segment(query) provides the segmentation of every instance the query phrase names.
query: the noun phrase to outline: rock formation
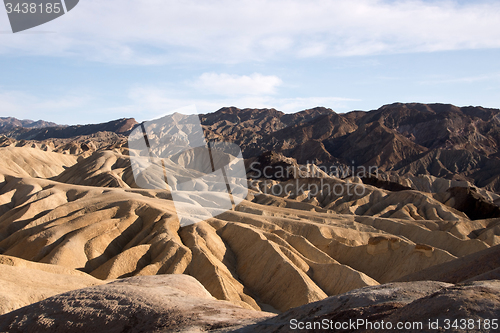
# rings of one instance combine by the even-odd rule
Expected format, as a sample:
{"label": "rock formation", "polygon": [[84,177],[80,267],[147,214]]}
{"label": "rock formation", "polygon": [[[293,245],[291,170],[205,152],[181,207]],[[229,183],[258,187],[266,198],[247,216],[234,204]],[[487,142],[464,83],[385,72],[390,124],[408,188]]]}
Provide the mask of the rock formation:
{"label": "rock formation", "polygon": [[135,277],[109,283],[105,285],[63,293],[0,317],[0,332],[35,332],[48,331],[56,333],[71,332],[94,332],[105,331],[110,333],[127,332],[196,332],[213,331],[219,329],[229,330],[250,325],[261,319],[273,316],[273,314],[244,309],[225,301],[217,301],[194,278],[184,275],[164,275],[160,276]]}

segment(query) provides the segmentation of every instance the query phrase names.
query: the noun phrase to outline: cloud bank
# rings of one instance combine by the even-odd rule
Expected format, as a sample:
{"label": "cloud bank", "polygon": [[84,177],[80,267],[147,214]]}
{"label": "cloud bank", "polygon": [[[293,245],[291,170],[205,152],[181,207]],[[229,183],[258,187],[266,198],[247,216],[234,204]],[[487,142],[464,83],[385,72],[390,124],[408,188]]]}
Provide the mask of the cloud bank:
{"label": "cloud bank", "polygon": [[[496,1],[479,1],[463,2],[451,1],[313,0],[309,1],[293,0],[245,0],[237,1],[221,0],[199,1],[195,0],[177,1],[151,0],[85,0],[75,10],[61,18],[38,28],[58,32],[54,34],[1,34],[0,54],[16,54],[83,57],[88,60],[116,63],[129,63],[142,65],[199,61],[218,63],[239,63],[247,61],[259,61],[287,57],[297,58],[366,55],[408,52],[426,52],[500,47],[500,4]],[[0,30],[9,30],[7,22],[2,20]]]}

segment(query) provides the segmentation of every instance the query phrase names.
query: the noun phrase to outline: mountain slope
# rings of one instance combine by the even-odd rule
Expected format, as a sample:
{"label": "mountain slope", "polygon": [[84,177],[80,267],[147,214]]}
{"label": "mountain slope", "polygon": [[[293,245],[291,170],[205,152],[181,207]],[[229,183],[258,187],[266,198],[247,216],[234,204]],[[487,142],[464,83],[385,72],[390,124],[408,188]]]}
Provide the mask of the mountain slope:
{"label": "mountain slope", "polygon": [[[223,108],[215,112],[199,115],[208,140],[235,142],[240,146],[246,159],[255,158],[268,152],[282,153],[286,157],[294,158],[299,164],[314,163],[328,168],[335,166],[349,170],[351,166],[377,167],[383,178],[388,176],[383,173],[413,176],[428,175],[449,179],[464,180],[492,191],[500,191],[500,179],[495,171],[500,167],[500,110],[477,107],[458,107],[447,104],[394,103],[368,112],[356,111],[340,115],[330,109],[319,107],[288,115],[274,109],[239,109],[235,107]],[[99,131],[110,132],[120,135],[127,135],[137,124],[134,119],[120,119],[109,123],[80,126],[33,128],[17,128],[4,133],[8,138],[2,140],[51,140],[86,135],[94,135]]]}
{"label": "mountain slope", "polygon": [[19,127],[24,128],[32,128],[32,129],[48,127],[54,127],[59,125],[51,122],[47,122],[42,120],[35,121],[31,120],[22,120],[12,117],[0,117],[0,134],[6,133],[14,129]]}
{"label": "mountain slope", "polygon": [[132,118],[123,118],[120,119],[100,124],[81,125],[69,126],[60,126],[37,128],[29,128],[19,127],[3,133],[6,136],[19,140],[44,140],[53,138],[62,139],[95,134],[99,132],[112,132],[118,134],[128,134],[138,123]]}

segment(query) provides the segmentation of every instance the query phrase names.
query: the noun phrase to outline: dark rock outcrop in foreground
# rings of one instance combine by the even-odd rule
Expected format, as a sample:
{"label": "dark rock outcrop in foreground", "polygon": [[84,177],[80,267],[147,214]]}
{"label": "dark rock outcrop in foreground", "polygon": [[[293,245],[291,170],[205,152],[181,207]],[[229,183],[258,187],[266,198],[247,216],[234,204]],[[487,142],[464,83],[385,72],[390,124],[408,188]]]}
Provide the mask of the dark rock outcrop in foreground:
{"label": "dark rock outcrop in foreground", "polygon": [[[374,330],[382,325],[406,323],[414,328],[398,331],[413,332],[462,332],[466,330],[445,328],[449,319],[451,326],[455,319],[473,319],[475,328],[468,332],[490,332],[492,327],[485,329],[485,320],[498,318],[500,311],[500,280],[483,281],[457,285],[428,281],[405,283],[393,283],[363,288],[291,309],[280,315],[241,308],[229,302],[215,300],[195,278],[184,275],[159,275],[128,278],[102,285],[64,293],[0,316],[0,332],[52,332],[56,333],[101,332],[115,333],[122,332],[253,332],[274,333],[295,331],[324,332],[320,325],[329,325],[330,331],[340,331],[335,325],[356,322],[354,330],[352,324],[343,332],[373,332],[390,330]],[[441,329],[429,329],[429,322],[434,323],[438,322]],[[478,321],[483,325],[479,330]]]}
{"label": "dark rock outcrop in foreground", "polygon": [[[492,327],[484,328],[485,320],[498,319],[500,312],[500,280],[475,282],[468,284],[457,285],[428,281],[408,283],[391,283],[379,286],[367,287],[292,309],[276,317],[264,320],[257,324],[243,328],[237,331],[242,333],[253,332],[273,333],[284,332],[290,332],[294,327],[299,328],[301,324],[305,329],[308,323],[327,323],[334,326],[330,331],[355,332],[384,332],[391,331],[387,325],[391,323],[394,331],[409,332],[492,332]],[[362,324],[352,329],[352,325],[344,330],[335,329],[335,324],[359,320]],[[466,330],[460,328],[460,320],[465,318],[474,320],[475,328]],[[411,329],[396,329],[397,323],[407,323]],[[327,330],[312,326],[306,332],[324,332]],[[438,322],[440,329],[429,329],[429,322],[434,323]],[[458,319],[458,330],[452,327],[454,319]],[[479,320],[482,325],[480,330],[478,324]],[[448,329],[446,320],[450,320]],[[377,326],[382,324],[382,320],[386,326]],[[370,322],[372,326],[365,322]]]}
{"label": "dark rock outcrop in foreground", "polygon": [[186,275],[162,275],[158,276],[144,276],[118,280],[99,287],[91,287],[61,294],[9,313],[0,317],[0,332],[51,332],[55,333],[70,332],[74,333],[101,332],[194,332],[211,331],[222,328],[235,328],[242,325],[247,325],[274,315],[269,313],[245,309],[226,301],[219,301],[212,297],[196,279]]}

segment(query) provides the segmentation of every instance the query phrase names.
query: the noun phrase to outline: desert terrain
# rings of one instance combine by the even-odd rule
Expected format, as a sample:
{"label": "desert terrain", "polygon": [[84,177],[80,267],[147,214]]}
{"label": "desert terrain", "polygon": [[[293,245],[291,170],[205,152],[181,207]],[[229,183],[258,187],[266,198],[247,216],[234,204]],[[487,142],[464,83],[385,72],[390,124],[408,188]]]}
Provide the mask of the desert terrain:
{"label": "desert terrain", "polygon": [[[139,187],[132,169],[127,136],[140,125],[133,119],[122,119],[103,124],[71,126],[4,118],[0,121],[0,332],[234,332],[290,332],[292,322],[340,322],[359,319],[371,321],[421,322],[469,319],[482,323],[500,318],[500,119],[500,110],[439,104],[408,104],[394,103],[369,112],[357,111],[342,114],[320,107],[288,115],[273,109],[241,109],[230,107],[199,116],[207,141],[230,141],[240,146],[245,162],[249,195],[231,210],[193,225],[181,226],[169,191]],[[190,173],[190,157],[177,158],[178,167]],[[459,327],[435,330],[426,327],[406,332],[465,331]],[[472,332],[491,332],[492,327],[467,328]],[[371,331],[365,326],[344,331],[360,332]],[[182,115],[167,115],[181,122]],[[320,332],[318,327],[303,331]]]}

